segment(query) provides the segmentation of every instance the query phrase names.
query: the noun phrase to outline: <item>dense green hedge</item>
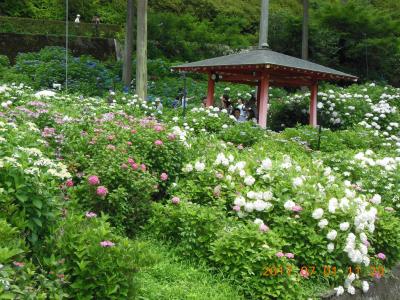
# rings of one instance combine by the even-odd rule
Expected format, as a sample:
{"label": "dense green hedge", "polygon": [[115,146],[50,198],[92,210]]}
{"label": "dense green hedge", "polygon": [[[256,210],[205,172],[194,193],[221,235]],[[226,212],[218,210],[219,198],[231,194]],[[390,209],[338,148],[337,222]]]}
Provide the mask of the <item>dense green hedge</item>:
{"label": "dense green hedge", "polygon": [[[0,33],[6,33],[35,34],[46,35],[65,35],[66,30],[64,21],[22,18],[0,16]],[[76,24],[71,21],[68,28],[70,36],[80,36],[91,37],[96,36],[95,25],[91,23],[82,23]],[[98,36],[104,38],[115,38],[116,36],[122,29],[119,25],[105,24],[98,24]]]}

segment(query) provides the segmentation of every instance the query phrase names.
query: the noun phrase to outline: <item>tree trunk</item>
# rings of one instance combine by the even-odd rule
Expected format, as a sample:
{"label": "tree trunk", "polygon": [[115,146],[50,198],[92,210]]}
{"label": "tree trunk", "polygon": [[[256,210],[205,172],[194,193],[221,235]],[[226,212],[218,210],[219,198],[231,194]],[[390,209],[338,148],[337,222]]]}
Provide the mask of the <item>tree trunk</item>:
{"label": "tree trunk", "polygon": [[307,60],[308,60],[308,51],[309,45],[308,47],[309,35],[309,1],[307,0],[303,0],[303,17],[302,36],[302,59]]}
{"label": "tree trunk", "polygon": [[137,55],[136,78],[136,92],[140,99],[147,100],[147,12],[148,0],[138,0],[137,7]]}
{"label": "tree trunk", "polygon": [[134,13],[133,0],[127,0],[127,15],[126,22],[125,43],[123,60],[123,79],[124,87],[129,89],[131,84],[132,76],[132,63],[133,41],[133,19]]}

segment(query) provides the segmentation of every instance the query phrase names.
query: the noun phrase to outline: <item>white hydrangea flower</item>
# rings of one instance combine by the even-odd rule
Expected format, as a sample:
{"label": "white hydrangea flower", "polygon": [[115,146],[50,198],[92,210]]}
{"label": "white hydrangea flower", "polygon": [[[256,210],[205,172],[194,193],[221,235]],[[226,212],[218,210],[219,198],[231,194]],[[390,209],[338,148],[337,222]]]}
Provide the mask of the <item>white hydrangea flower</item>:
{"label": "white hydrangea flower", "polygon": [[335,212],[338,207],[338,200],[336,198],[332,198],[329,200],[328,209],[330,213],[335,213]]}
{"label": "white hydrangea flower", "polygon": [[327,219],[323,219],[319,221],[318,226],[322,229],[328,225],[329,223]]}
{"label": "white hydrangea flower", "polygon": [[317,220],[321,218],[323,216],[324,212],[322,208],[318,208],[314,210],[312,214],[312,217]]}
{"label": "white hydrangea flower", "polygon": [[204,171],[205,167],[205,164],[201,162],[196,162],[194,168],[195,166],[196,171],[200,172]]}
{"label": "white hydrangea flower", "polygon": [[267,202],[261,200],[257,200],[252,204],[254,205],[254,209],[257,211],[263,211],[271,207],[271,204]]}
{"label": "white hydrangea flower", "polygon": [[329,243],[327,246],[328,253],[329,252],[333,252],[333,251],[335,247],[333,243]]}
{"label": "white hydrangea flower", "polygon": [[252,186],[254,184],[255,180],[255,178],[251,176],[247,176],[244,180],[244,183],[249,186]]}
{"label": "white hydrangea flower", "polygon": [[347,211],[350,207],[349,200],[345,197],[343,197],[340,201],[339,207],[344,211]]}
{"label": "white hydrangea flower", "polygon": [[257,218],[254,220],[254,221],[255,224],[260,225],[265,223],[261,220],[262,219]]}
{"label": "white hydrangea flower", "polygon": [[344,222],[340,224],[339,227],[341,231],[346,231],[349,227],[350,226],[349,222]]}
{"label": "white hydrangea flower", "polygon": [[238,197],[236,197],[234,201],[234,204],[238,206],[244,206],[246,202],[244,198],[245,197],[240,196]]}
{"label": "white hydrangea flower", "polygon": [[379,205],[381,202],[381,196],[379,194],[375,194],[370,201],[374,204],[377,205]]}
{"label": "white hydrangea flower", "polygon": [[287,210],[291,211],[294,206],[296,205],[293,201],[289,200],[284,203],[284,208]]}
{"label": "white hydrangea flower", "polygon": [[272,199],[273,195],[271,191],[265,191],[267,192],[263,192],[263,199],[267,201]]}
{"label": "white hydrangea flower", "polygon": [[303,185],[303,179],[301,177],[297,177],[293,179],[293,186],[296,187]]}
{"label": "white hydrangea flower", "polygon": [[263,160],[261,164],[262,168],[266,170],[270,169],[272,166],[272,161],[268,158],[267,158]]}
{"label": "white hydrangea flower", "polygon": [[328,232],[327,237],[329,240],[335,240],[337,235],[337,231],[335,230],[330,230],[332,231]]}
{"label": "white hydrangea flower", "polygon": [[254,209],[254,204],[250,202],[246,202],[244,206],[245,211],[248,212],[252,212]]}

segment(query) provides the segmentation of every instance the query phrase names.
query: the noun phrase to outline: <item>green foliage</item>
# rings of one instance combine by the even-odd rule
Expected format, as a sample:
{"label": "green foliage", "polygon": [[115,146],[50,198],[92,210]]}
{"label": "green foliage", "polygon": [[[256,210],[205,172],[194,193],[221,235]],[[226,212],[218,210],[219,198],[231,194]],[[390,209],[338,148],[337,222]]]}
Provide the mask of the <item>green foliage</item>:
{"label": "green foliage", "polygon": [[246,146],[251,146],[260,140],[264,134],[264,131],[257,127],[251,122],[242,122],[244,123],[239,123],[224,130],[219,133],[220,138],[226,142],[230,142],[239,145]]}
{"label": "green foliage", "polygon": [[386,256],[386,260],[385,262],[390,269],[397,264],[400,259],[400,250],[395,246],[397,242],[396,242],[400,237],[400,222],[398,216],[396,216],[391,212],[382,211],[381,216],[377,222],[376,227],[376,234],[373,239],[374,243],[374,247],[375,253],[384,253]]}
{"label": "green foliage", "polygon": [[169,204],[165,207],[159,204],[154,205],[153,215],[146,228],[156,237],[162,237],[174,244],[178,250],[183,256],[194,257],[197,259],[207,259],[211,253],[210,250],[210,243],[217,238],[219,231],[223,228],[224,224],[223,212],[215,207],[200,206],[200,205],[188,202],[185,198],[179,205]]}
{"label": "green foliage", "polygon": [[[336,152],[351,149],[378,149],[382,148],[381,144],[385,141],[380,137],[374,136],[373,132],[360,127],[357,127],[351,130],[332,131],[329,129],[322,129],[320,134],[318,128],[314,128],[309,126],[302,126],[304,127],[288,128],[283,131],[283,134],[286,138],[294,140],[306,145],[312,149],[324,152]],[[319,150],[318,148],[318,139],[319,141]]]}
{"label": "green foliage", "polygon": [[[61,36],[65,35],[66,28],[65,27],[65,21],[62,21],[63,15],[58,20],[51,20],[53,16],[41,16],[37,16],[42,20],[23,18],[19,18],[0,16],[0,32],[3,33],[30,34],[28,35],[52,35]],[[80,23],[77,25],[71,21],[68,26],[69,36],[87,37],[116,38],[123,28],[117,25],[105,24],[98,24],[96,29],[95,25],[91,23]]]}
{"label": "green foliage", "polygon": [[[227,227],[219,234],[218,239],[213,242],[211,247],[212,253],[210,260],[218,267],[222,270],[237,284],[242,287],[244,294],[248,297],[254,299],[274,298],[278,299],[283,297],[286,299],[303,299],[305,296],[300,288],[301,281],[298,277],[298,269],[288,258],[281,259],[277,258],[276,253],[282,242],[277,234],[270,232],[266,235],[256,230],[254,224],[246,225],[239,225]],[[276,270],[281,270],[281,274],[275,274]],[[268,269],[272,269],[272,273],[268,273]]]}
{"label": "green foliage", "polygon": [[[45,264],[54,265],[55,261],[63,260],[62,268],[63,267],[66,280],[72,282],[68,286],[68,292],[74,299],[118,299],[131,297],[134,291],[134,277],[138,266],[136,258],[138,250],[132,242],[127,239],[113,234],[110,226],[104,217],[95,217],[89,218],[78,215],[70,215],[60,223],[59,227],[47,241],[48,248],[51,252],[51,257],[45,260]],[[112,242],[111,246],[101,246],[100,243],[106,241]]]}
{"label": "green foliage", "polygon": [[10,62],[7,56],[4,55],[0,55],[0,69],[4,69],[2,68],[7,67],[10,65]]}
{"label": "green foliage", "polygon": [[15,228],[9,225],[4,219],[0,219],[0,234],[1,238],[0,245],[0,263],[4,264],[5,263],[9,262],[13,259],[18,255],[24,252],[25,245],[23,240],[18,237],[19,231]]}

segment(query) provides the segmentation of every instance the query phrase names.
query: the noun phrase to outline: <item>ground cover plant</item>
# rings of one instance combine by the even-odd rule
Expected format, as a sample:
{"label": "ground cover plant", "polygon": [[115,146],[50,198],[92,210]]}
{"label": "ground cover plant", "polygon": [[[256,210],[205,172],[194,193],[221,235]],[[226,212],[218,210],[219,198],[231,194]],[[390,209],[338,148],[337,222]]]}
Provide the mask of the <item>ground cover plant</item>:
{"label": "ground cover plant", "polygon": [[[22,84],[0,85],[0,234],[0,291],[12,298],[23,299],[30,296],[39,299],[156,299],[160,298],[199,299],[205,294],[210,299],[316,299],[329,290],[335,289],[335,294],[354,293],[357,288],[367,293],[370,281],[387,275],[400,259],[399,189],[400,185],[399,89],[373,84],[359,85],[343,88],[327,86],[319,92],[319,112],[323,126],[322,131],[299,124],[308,117],[305,109],[309,93],[288,94],[272,90],[270,126],[283,132],[264,131],[250,123],[237,123],[219,107],[201,108],[193,104],[183,113],[182,108],[157,111],[151,103],[123,93],[104,98],[35,90]],[[284,124],[274,113],[284,115],[288,107],[297,113]],[[234,97],[252,92],[247,90],[218,90]],[[190,277],[198,278],[196,285]],[[211,288],[219,285],[219,292]]]}

